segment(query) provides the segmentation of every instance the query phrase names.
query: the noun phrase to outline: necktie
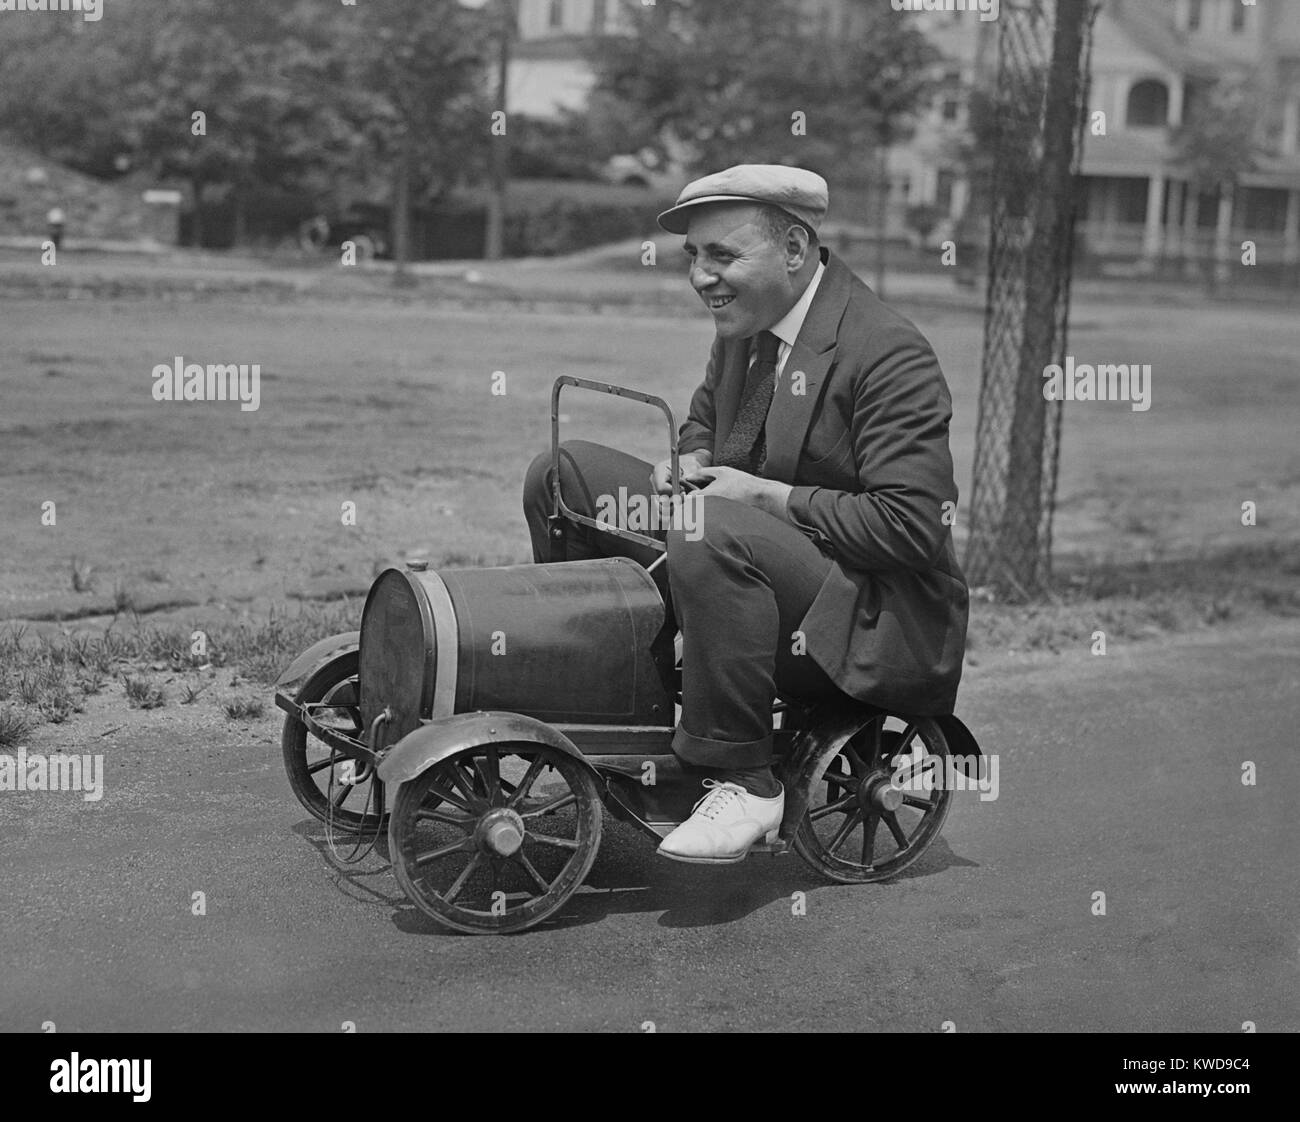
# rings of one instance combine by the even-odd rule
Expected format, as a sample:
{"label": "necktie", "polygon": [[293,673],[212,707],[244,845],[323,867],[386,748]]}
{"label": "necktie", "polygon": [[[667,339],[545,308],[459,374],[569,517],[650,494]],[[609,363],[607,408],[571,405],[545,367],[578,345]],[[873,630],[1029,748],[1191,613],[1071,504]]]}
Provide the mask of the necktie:
{"label": "necktie", "polygon": [[779,340],[772,332],[762,330],[757,337],[756,357],[748,372],[743,397],[734,425],[727,437],[716,461],[717,466],[732,467],[751,474],[759,474],[765,458],[764,426],[774,393]]}

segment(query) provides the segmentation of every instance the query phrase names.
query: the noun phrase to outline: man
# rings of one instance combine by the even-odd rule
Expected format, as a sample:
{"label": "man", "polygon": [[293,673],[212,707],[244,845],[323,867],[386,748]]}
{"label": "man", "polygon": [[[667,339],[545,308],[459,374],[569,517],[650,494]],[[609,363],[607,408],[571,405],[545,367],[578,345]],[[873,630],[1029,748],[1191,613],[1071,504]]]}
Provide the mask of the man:
{"label": "man", "polygon": [[[775,165],[740,165],[690,183],[658,223],[671,233],[684,234],[692,285],[714,316],[716,332],[703,383],[695,390],[678,442],[682,478],[697,485],[694,532],[667,531],[667,580],[683,643],[683,709],[672,747],[685,764],[706,771],[708,792],[658,851],[682,862],[722,863],[740,860],[757,841],[774,836],[783,816],[784,791],[772,772],[772,703],[778,694],[806,703],[842,694],[910,715],[943,715],[953,710],[965,642],[968,596],[950,535],[957,497],[948,439],[951,397],[932,349],[913,325],[886,306],[816,239],[829,202],[826,182],[812,171]],[[568,505],[595,518],[596,496],[670,491],[669,461],[651,465],[600,445],[575,441],[564,445],[560,483]],[[537,561],[546,560],[550,459],[534,460],[525,485],[525,506]],[[582,531],[571,538],[570,559],[618,553],[650,563],[649,550],[596,531]]]}

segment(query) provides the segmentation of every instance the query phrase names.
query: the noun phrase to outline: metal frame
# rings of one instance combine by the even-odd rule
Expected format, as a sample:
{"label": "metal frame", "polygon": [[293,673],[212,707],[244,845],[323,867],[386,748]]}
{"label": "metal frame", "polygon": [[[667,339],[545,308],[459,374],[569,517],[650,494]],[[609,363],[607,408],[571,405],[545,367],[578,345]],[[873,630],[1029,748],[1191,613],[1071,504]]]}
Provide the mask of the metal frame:
{"label": "metal frame", "polygon": [[660,397],[613,384],[560,375],[553,385],[551,400],[552,513],[548,520],[552,560],[563,560],[564,521],[587,526],[614,536],[639,543],[661,553],[666,553],[666,545],[654,537],[603,523],[594,518],[575,512],[564,503],[561,493],[560,476],[559,402],[562,388],[567,385],[596,392],[622,397],[657,407],[666,417],[669,432],[671,499],[678,499],[682,495],[679,477],[679,456],[676,439],[676,425],[670,406]]}

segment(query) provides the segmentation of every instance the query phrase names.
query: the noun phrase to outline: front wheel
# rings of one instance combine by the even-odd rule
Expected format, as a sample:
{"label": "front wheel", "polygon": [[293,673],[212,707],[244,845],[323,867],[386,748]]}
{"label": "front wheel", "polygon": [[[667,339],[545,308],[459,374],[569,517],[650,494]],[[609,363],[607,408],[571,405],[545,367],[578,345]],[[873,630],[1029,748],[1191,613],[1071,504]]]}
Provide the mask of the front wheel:
{"label": "front wheel", "polygon": [[389,824],[390,854],[397,880],[410,900],[421,910],[446,927],[470,933],[508,933],[534,927],[557,911],[580,885],[594,863],[602,831],[600,791],[596,781],[584,763],[550,746],[532,743],[475,746],[456,753],[399,787]]}

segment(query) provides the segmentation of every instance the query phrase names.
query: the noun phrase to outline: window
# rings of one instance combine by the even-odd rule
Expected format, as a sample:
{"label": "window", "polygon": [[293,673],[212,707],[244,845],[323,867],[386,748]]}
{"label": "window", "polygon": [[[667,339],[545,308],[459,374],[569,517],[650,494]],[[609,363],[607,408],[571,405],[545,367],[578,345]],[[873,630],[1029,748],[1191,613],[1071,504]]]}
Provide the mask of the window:
{"label": "window", "polygon": [[594,0],[593,8],[592,27],[592,34],[602,34],[607,30],[608,14],[608,0]]}
{"label": "window", "polygon": [[951,67],[943,72],[941,78],[941,92],[939,100],[939,109],[942,120],[950,122],[958,120],[962,102],[962,79],[961,70]]}
{"label": "window", "polygon": [[1188,5],[1187,12],[1187,29],[1190,31],[1198,31],[1202,25],[1202,0],[1187,0]]}
{"label": "window", "polygon": [[563,27],[564,19],[564,5],[563,0],[550,0],[548,20],[548,26],[553,30],[558,30]]}
{"label": "window", "polygon": [[1239,33],[1244,30],[1246,21],[1246,6],[1239,1],[1233,3],[1231,9],[1231,30],[1235,33]]}
{"label": "window", "polygon": [[1168,123],[1168,88],[1164,83],[1156,80],[1144,80],[1135,84],[1129,91],[1126,110],[1126,126],[1131,127],[1142,127],[1163,126]]}

